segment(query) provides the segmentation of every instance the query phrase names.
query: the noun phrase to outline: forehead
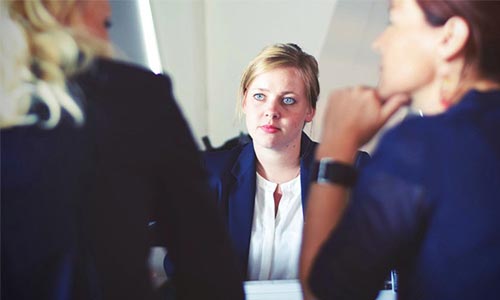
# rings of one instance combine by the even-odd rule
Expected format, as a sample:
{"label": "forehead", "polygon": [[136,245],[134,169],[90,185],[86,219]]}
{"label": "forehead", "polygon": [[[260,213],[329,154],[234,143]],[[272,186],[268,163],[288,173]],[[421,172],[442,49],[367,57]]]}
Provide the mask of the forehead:
{"label": "forehead", "polygon": [[78,2],[81,6],[83,15],[90,18],[96,18],[100,16],[109,16],[111,13],[111,8],[110,4],[108,0],[87,0],[79,2]]}
{"label": "forehead", "polygon": [[389,0],[389,4],[390,8],[399,7],[404,3],[402,2],[409,1],[407,0]]}
{"label": "forehead", "polygon": [[389,7],[392,11],[393,9],[400,10],[420,10],[420,5],[419,5],[417,0],[389,0]]}
{"label": "forehead", "polygon": [[305,85],[300,72],[296,68],[292,67],[278,67],[265,70],[255,75],[249,85],[250,88],[261,86],[268,86],[272,85],[277,86],[294,86],[300,88],[304,87]]}

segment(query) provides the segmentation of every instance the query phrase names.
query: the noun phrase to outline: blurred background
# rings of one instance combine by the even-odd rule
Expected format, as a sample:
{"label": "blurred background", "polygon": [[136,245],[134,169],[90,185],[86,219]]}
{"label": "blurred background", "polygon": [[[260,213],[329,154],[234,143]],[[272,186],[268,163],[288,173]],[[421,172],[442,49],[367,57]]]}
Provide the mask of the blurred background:
{"label": "blurred background", "polygon": [[378,73],[378,55],[371,50],[371,43],[387,23],[388,1],[382,0],[112,0],[112,25],[110,33],[112,41],[122,53],[123,59],[142,65],[155,71],[168,73],[173,78],[174,92],[199,144],[202,149],[201,137],[208,136],[216,148],[246,129],[236,116],[237,93],[242,72],[248,63],[264,46],[275,43],[295,42],[319,61],[321,90],[316,118],[306,132],[316,141],[320,141],[322,111],[330,89],[357,84],[376,85]]}

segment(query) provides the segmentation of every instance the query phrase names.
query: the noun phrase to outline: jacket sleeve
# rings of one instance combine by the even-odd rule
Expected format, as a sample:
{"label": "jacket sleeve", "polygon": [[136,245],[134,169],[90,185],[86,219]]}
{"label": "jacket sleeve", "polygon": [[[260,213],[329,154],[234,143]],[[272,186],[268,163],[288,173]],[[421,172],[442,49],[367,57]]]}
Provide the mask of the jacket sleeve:
{"label": "jacket sleeve", "polygon": [[206,175],[202,165],[200,155],[188,126],[173,97],[170,80],[162,75],[157,77],[158,87],[158,112],[151,121],[158,135],[157,145],[153,156],[157,162],[155,174],[158,191],[154,209],[158,222],[160,238],[164,236],[170,258],[175,266],[174,285],[177,299],[244,299],[242,280],[236,263],[236,259],[231,249],[229,238],[215,203],[208,190]]}
{"label": "jacket sleeve", "polygon": [[391,269],[398,268],[418,248],[417,243],[424,227],[426,215],[429,210],[425,186],[421,179],[421,168],[426,151],[422,144],[412,141],[416,134],[399,133],[391,135],[381,142],[381,147],[360,173],[360,177],[353,191],[352,196],[341,221],[321,249],[311,271],[310,283],[312,291],[320,299],[375,299],[378,293],[383,287],[384,280]]}

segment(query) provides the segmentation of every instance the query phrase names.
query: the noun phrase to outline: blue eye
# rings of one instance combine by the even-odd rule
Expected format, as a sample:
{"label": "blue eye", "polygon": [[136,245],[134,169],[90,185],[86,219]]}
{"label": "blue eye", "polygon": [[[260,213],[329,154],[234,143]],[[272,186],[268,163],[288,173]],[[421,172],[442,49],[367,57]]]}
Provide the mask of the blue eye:
{"label": "blue eye", "polygon": [[264,94],[260,93],[257,93],[253,95],[253,98],[256,100],[260,101],[264,100]]}
{"label": "blue eye", "polygon": [[295,103],[297,101],[293,98],[289,97],[284,97],[286,98],[282,98],[284,99],[282,100],[284,104],[289,105],[291,105]]}

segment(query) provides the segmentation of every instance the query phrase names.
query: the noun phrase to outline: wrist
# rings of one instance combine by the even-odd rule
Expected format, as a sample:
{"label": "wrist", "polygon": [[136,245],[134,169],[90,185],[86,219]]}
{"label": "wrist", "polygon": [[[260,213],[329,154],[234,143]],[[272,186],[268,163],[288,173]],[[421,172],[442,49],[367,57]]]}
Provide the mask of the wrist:
{"label": "wrist", "polygon": [[315,161],[313,165],[311,177],[311,181],[320,184],[331,184],[340,185],[348,188],[353,186],[355,184],[357,177],[357,171],[355,167],[351,164],[345,163],[334,159],[329,157],[326,157],[319,160]]}
{"label": "wrist", "polygon": [[327,157],[335,159],[337,161],[342,162],[348,164],[354,164],[356,154],[358,150],[356,146],[349,146],[347,143],[342,145],[326,144],[320,143],[316,151],[316,157],[315,155],[316,160],[320,160]]}

